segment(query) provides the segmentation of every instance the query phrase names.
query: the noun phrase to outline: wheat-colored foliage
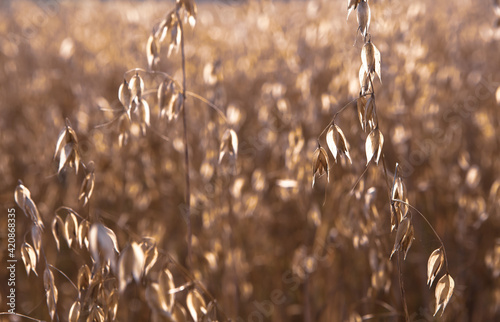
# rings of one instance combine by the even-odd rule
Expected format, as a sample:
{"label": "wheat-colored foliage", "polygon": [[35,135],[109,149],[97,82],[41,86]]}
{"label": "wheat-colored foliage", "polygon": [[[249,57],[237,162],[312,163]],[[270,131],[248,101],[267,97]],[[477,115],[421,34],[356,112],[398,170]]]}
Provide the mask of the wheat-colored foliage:
{"label": "wheat-colored foliage", "polygon": [[[0,2],[0,134],[0,164],[2,204],[16,211],[16,254],[18,262],[16,284],[17,311],[43,321],[51,321],[42,274],[47,263],[61,270],[51,268],[59,293],[54,320],[155,321],[193,321],[186,301],[188,293],[196,288],[206,302],[206,313],[199,320],[252,320],[289,321],[404,320],[404,297],[411,319],[429,319],[437,307],[442,311],[449,293],[438,281],[449,273],[457,284],[441,319],[498,321],[500,295],[500,255],[498,237],[500,212],[498,98],[498,42],[500,35],[492,2],[376,1],[255,1],[228,3],[183,1],[154,1],[50,2],[8,1]],[[144,252],[144,267],[138,283],[132,274],[123,291],[119,292],[119,252],[135,241]],[[187,215],[184,147],[189,151],[192,263],[187,265]],[[371,12],[357,35],[358,23],[345,18],[366,5]],[[328,131],[332,123],[341,128],[350,156],[339,157],[341,138]],[[409,227],[397,250],[389,260],[403,218],[411,218]],[[238,158],[231,157],[231,140],[221,139],[228,128],[238,135]],[[384,136],[383,147],[372,144],[367,166],[366,143],[377,130]],[[133,98],[129,86],[136,73],[144,81],[144,90]],[[380,68],[375,56],[360,55],[368,41],[380,51]],[[160,277],[166,268],[172,276],[160,292]],[[186,97],[183,93],[182,37],[184,41]],[[187,112],[187,143],[183,142],[183,111]],[[98,234],[97,224],[114,232],[115,242],[109,233]],[[0,227],[5,238],[7,221],[5,212]],[[421,211],[443,242],[438,238],[417,211]],[[441,303],[432,299],[439,283]],[[314,153],[319,141],[327,156]],[[337,149],[336,159],[331,146],[332,136]],[[436,259],[429,274],[429,256]],[[406,295],[400,294],[399,275]],[[440,257],[431,255],[443,246]]]}

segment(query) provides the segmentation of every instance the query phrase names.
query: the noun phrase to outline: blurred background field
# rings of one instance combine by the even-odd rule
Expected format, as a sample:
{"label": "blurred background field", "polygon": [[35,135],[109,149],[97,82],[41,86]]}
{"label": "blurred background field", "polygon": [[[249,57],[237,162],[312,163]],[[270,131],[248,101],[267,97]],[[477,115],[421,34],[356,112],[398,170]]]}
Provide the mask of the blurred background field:
{"label": "blurred background field", "polygon": [[[365,168],[364,133],[360,128],[354,106],[337,118],[350,144],[353,164],[333,164],[329,184],[312,189],[312,157],[317,137],[338,109],[358,96],[361,38],[355,43],[357,25],[355,12],[346,23],[346,1],[332,1],[248,2],[199,2],[196,28],[186,27],[187,88],[220,106],[240,140],[236,166],[218,162],[220,141],[227,124],[201,101],[188,98],[194,248],[193,273],[214,296],[227,315],[237,321],[342,321],[356,318],[397,321],[403,318],[396,263],[388,260],[395,237],[391,232],[387,187],[381,165],[371,166],[353,194],[351,188]],[[118,89],[127,70],[147,67],[146,43],[151,30],[173,6],[175,2],[14,1],[0,3],[0,201],[4,209],[14,206],[14,190],[19,178],[30,190],[46,225],[43,241],[48,260],[74,280],[81,264],[91,262],[87,254],[64,246],[58,253],[49,228],[56,208],[70,206],[83,216],[96,212],[115,233],[121,246],[137,236],[153,236],[160,247],[184,264],[186,255],[186,226],[182,216],[184,183],[182,122],[157,119],[158,109],[152,101],[152,129],[144,136],[131,136],[125,147],[118,146],[118,127],[113,116],[107,109],[118,108]],[[425,214],[445,243],[456,288],[442,321],[494,321],[500,319],[500,34],[491,1],[370,1],[372,15],[370,33],[382,56],[382,83],[375,81],[380,127],[385,137],[384,153],[391,174],[397,161],[401,164],[411,203]],[[402,267],[408,307],[413,320],[433,321],[434,291],[426,286],[427,257],[440,245],[423,221],[415,216],[415,241]],[[79,137],[83,160],[95,162],[96,176],[95,192],[88,208],[82,206],[77,197],[82,178],[69,171],[58,177],[53,153],[66,117],[70,120]],[[18,267],[17,312],[48,320],[42,280]],[[121,298],[117,320],[148,319],[150,313],[139,291]],[[63,277],[55,275],[60,289],[58,311],[63,321],[77,293]],[[162,48],[159,68],[180,80],[182,73],[179,54]],[[30,222],[17,210],[18,246]],[[0,311],[5,311],[6,271],[2,269]],[[7,220],[0,221],[2,244]],[[154,81],[146,78],[146,88]]]}

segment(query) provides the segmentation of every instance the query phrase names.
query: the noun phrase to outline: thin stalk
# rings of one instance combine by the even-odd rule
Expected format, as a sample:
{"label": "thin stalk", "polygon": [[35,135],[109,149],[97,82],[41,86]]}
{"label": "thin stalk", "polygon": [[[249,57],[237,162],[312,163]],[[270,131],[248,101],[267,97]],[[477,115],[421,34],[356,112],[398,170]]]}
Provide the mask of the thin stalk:
{"label": "thin stalk", "polygon": [[185,218],[187,226],[187,265],[188,269],[191,269],[192,259],[192,229],[191,224],[190,201],[191,197],[190,186],[189,154],[188,140],[187,133],[187,115],[185,103],[186,97],[186,75],[185,58],[184,33],[182,20],[179,13],[179,10],[176,10],[176,15],[179,25],[181,36],[181,49],[182,65],[183,79],[182,94],[183,98],[182,105],[183,127],[183,137],[185,161],[185,201],[186,205],[185,210]]}
{"label": "thin stalk", "polygon": [[323,130],[318,137],[318,142],[319,140],[319,139],[324,133],[328,128],[328,127],[334,123],[337,116],[341,113],[351,104],[357,101],[359,98],[364,97],[372,93],[365,93],[352,100],[347,103],[335,113],[332,119],[328,124]]}
{"label": "thin stalk", "polygon": [[0,312],[0,315],[13,315],[27,319],[35,321],[43,322],[46,320],[42,320],[34,318],[33,318],[29,316],[18,313],[2,312]]}
{"label": "thin stalk", "polygon": [[46,265],[47,265],[51,268],[55,270],[65,277],[71,284],[76,290],[77,292],[78,290],[78,288],[74,283],[66,274],[56,267],[50,264],[46,263]]}
{"label": "thin stalk", "polygon": [[401,203],[411,208],[417,213],[421,216],[431,229],[441,245],[444,255],[445,259],[446,271],[448,274],[448,260],[446,252],[443,241],[442,240],[434,228],[425,216],[416,208],[410,204],[404,201],[398,199],[394,199],[391,201]]}
{"label": "thin stalk", "polygon": [[397,262],[398,276],[401,294],[405,315],[405,321],[410,321],[407,305],[405,294],[404,284],[403,279],[403,273],[402,273],[400,260],[401,254],[402,253],[398,252],[397,257]]}

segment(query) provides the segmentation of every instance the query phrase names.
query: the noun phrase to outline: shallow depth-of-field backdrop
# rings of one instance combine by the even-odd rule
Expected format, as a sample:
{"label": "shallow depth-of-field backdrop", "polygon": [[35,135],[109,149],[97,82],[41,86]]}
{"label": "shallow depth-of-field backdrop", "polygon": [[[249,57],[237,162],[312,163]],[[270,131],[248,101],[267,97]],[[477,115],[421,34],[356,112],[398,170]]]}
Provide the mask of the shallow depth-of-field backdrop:
{"label": "shallow depth-of-field backdrop", "polygon": [[[188,268],[184,195],[184,153],[181,116],[173,120],[159,119],[155,93],[148,98],[152,123],[146,134],[132,133],[121,148],[119,144],[120,129],[113,109],[119,109],[118,90],[127,70],[148,67],[146,45],[152,29],[175,5],[174,1],[108,2],[47,0],[38,2],[8,1],[0,3],[0,243],[0,311],[7,312],[7,209],[16,207],[16,312],[50,321],[43,278],[46,262],[42,258],[28,277],[19,251],[25,240],[32,245],[31,222],[14,202],[14,192],[19,180],[29,189],[45,226],[42,236],[43,257],[76,284],[82,264],[93,268],[89,251],[76,245],[69,247],[62,234],[59,252],[51,228],[56,209],[69,206],[83,218],[100,222],[116,234],[120,252],[129,243],[155,240],[159,254],[151,276],[168,267],[176,287],[187,286],[175,291],[176,307],[191,311],[187,304],[200,294],[207,303],[217,299],[217,319],[231,318],[235,321],[286,321],[403,320],[404,315],[396,256],[389,260],[396,234],[391,232],[389,193],[382,164],[372,164],[352,193],[351,189],[366,167],[365,134],[361,128],[354,104],[336,118],[347,139],[353,163],[335,162],[330,154],[330,183],[322,176],[312,189],[313,157],[318,137],[337,110],[359,95],[362,37],[356,38],[356,12],[346,21],[347,1],[249,1],[199,2],[196,27],[184,25],[187,89],[213,102],[225,113],[227,121],[201,101],[189,95],[185,102],[188,115],[193,243],[193,264]],[[434,287],[427,287],[427,259],[440,243],[420,216],[414,215],[415,239],[401,270],[409,316],[416,321],[492,321],[500,319],[500,39],[492,1],[408,1],[372,0],[370,33],[382,56],[382,83],[375,79],[379,127],[385,137],[384,151],[390,184],[396,162],[400,163],[409,203],[422,211],[444,242],[456,289],[444,313],[433,317],[435,306]],[[109,285],[98,290],[109,307],[118,302],[117,321],[151,320],[157,317],[150,279],[139,277],[117,295],[110,296]],[[83,163],[95,163],[95,192],[86,206],[77,198],[85,172],[67,168],[58,175],[58,159],[54,160],[57,140],[67,118],[77,134]],[[65,322],[74,302],[84,303],[68,279],[53,268],[58,297],[55,313]],[[168,45],[161,47],[159,69],[182,81],[180,50],[167,57]],[[227,128],[233,128],[239,140],[237,160],[225,156],[219,164],[219,149]],[[155,85],[155,79],[145,77],[146,87]],[[57,212],[64,220],[67,215],[64,209]]]}

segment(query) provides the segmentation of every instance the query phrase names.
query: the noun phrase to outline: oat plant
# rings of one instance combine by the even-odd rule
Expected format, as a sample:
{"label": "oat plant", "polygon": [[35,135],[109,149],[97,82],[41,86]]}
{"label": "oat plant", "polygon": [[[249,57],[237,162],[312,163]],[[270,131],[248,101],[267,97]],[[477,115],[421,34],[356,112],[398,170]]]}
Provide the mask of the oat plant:
{"label": "oat plant", "polygon": [[[374,82],[377,77],[382,84],[381,65],[381,56],[380,52],[372,40],[372,36],[369,31],[371,18],[371,11],[367,0],[348,0],[348,18],[352,11],[356,10],[358,26],[356,33],[356,39],[360,33],[363,40],[361,55],[361,65],[359,71],[359,79],[360,89],[359,96],[342,107],[334,115],[331,121],[317,138],[318,146],[313,156],[313,188],[318,178],[326,175],[328,182],[332,181],[328,154],[320,143],[324,133],[328,149],[333,157],[333,162],[340,162],[340,158],[344,158],[352,164],[349,148],[349,144],[343,131],[336,122],[338,116],[350,107],[356,108],[361,130],[366,133],[365,145],[366,163],[365,169],[352,189],[353,191],[371,166],[377,166],[381,163],[386,181],[389,180],[384,153],[384,136],[379,125]],[[396,233],[394,245],[389,258],[396,256],[402,302],[406,321],[410,320],[403,281],[401,265],[401,257],[405,260],[414,239],[413,214],[420,216],[429,226],[439,242],[440,246],[430,254],[427,267],[427,283],[431,288],[437,279],[435,287],[435,316],[440,310],[442,315],[453,294],[455,283],[449,272],[448,261],[444,244],[432,225],[420,211],[409,203],[406,188],[402,178],[398,172],[398,164],[396,164],[392,186],[387,182],[391,219],[391,231]]]}

